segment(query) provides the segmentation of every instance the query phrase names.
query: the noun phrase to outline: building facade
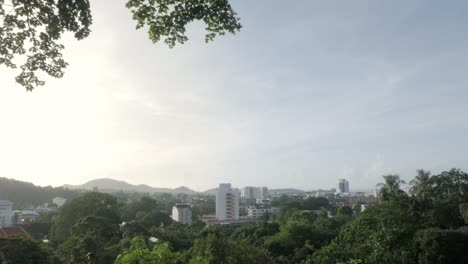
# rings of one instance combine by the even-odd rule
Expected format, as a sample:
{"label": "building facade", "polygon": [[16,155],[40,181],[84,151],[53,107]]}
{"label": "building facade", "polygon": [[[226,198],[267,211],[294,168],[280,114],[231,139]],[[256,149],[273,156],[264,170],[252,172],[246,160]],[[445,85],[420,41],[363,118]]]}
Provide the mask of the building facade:
{"label": "building facade", "polygon": [[269,195],[269,191],[268,187],[264,186],[265,187],[261,187],[260,190],[260,197],[256,199],[268,199]]}
{"label": "building facade", "polygon": [[264,216],[264,215],[268,213],[273,214],[278,212],[278,208],[272,207],[256,206],[252,205],[247,208],[247,216],[250,218],[260,218]]}
{"label": "building facade", "polygon": [[259,195],[259,189],[256,187],[248,186],[241,188],[241,197],[247,199],[257,199],[257,198]]}
{"label": "building facade", "polygon": [[56,203],[59,208],[63,206],[67,201],[67,199],[62,197],[55,197],[55,199],[54,197],[52,201],[55,205]]}
{"label": "building facade", "polygon": [[349,182],[345,179],[339,179],[337,187],[337,193],[349,193]]}
{"label": "building facade", "polygon": [[269,193],[268,187],[256,187],[248,186],[241,189],[241,197],[247,199],[267,199],[268,197],[268,191]]}
{"label": "building facade", "polygon": [[239,193],[236,189],[232,189],[230,183],[220,184],[216,194],[216,215],[217,219],[221,221],[230,220],[235,220],[239,219]]}
{"label": "building facade", "polygon": [[183,224],[190,224],[192,221],[192,209],[190,205],[191,204],[177,204],[173,206],[172,215],[172,219],[177,222],[179,222]]}
{"label": "building facade", "polygon": [[14,211],[12,210],[13,204],[13,203],[7,200],[0,200],[0,227],[7,227],[13,225],[14,217]]}

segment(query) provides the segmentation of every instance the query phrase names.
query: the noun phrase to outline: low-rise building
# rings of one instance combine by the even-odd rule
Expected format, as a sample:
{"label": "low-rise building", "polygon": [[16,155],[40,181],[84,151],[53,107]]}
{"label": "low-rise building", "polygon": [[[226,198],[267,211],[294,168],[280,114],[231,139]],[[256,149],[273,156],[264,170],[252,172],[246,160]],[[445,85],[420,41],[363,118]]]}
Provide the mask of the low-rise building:
{"label": "low-rise building", "polygon": [[0,227],[7,227],[13,225],[14,217],[14,211],[12,210],[13,204],[13,203],[7,200],[0,200]]}
{"label": "low-rise building", "polygon": [[257,205],[252,205],[247,208],[247,216],[250,218],[262,218],[265,214],[269,213],[272,214],[277,213],[279,209],[274,207],[261,206]]}
{"label": "low-rise building", "polygon": [[31,237],[22,227],[18,226],[12,226],[8,227],[0,227],[0,237],[6,237],[14,235],[22,235],[27,237]]}
{"label": "low-rise building", "polygon": [[24,211],[15,211],[15,212],[17,216],[17,223],[22,223],[34,220],[35,219],[40,216],[39,215],[38,212],[34,211],[26,210],[22,210]]}
{"label": "low-rise building", "polygon": [[54,198],[53,198],[52,202],[58,206],[59,208],[64,205],[67,201],[67,199],[62,197],[56,197]]}
{"label": "low-rise building", "polygon": [[365,196],[361,195],[363,196],[345,196],[340,198],[343,204],[346,205],[354,205],[359,203],[364,204],[369,204],[376,203],[378,202],[378,198],[373,196]]}
{"label": "low-rise building", "polygon": [[267,205],[271,203],[271,200],[267,198],[265,199],[256,199],[256,204],[263,205]]}
{"label": "low-rise building", "polygon": [[38,213],[48,213],[52,212],[52,209],[51,209],[44,205],[39,205],[38,208],[37,206],[35,211]]}
{"label": "low-rise building", "polygon": [[179,222],[183,224],[190,224],[192,221],[192,209],[190,205],[190,204],[185,203],[181,203],[173,206],[172,215],[172,219],[177,222]]}

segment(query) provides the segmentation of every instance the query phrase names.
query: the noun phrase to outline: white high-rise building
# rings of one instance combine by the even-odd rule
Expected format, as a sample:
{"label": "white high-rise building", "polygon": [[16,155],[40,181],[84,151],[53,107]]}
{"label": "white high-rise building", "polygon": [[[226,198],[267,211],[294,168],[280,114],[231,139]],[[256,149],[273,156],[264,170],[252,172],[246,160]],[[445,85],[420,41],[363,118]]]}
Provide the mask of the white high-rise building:
{"label": "white high-rise building", "polygon": [[260,199],[267,199],[268,197],[269,191],[268,187],[264,186],[265,187],[261,187],[260,190]]}
{"label": "white high-rise building", "polygon": [[349,193],[349,182],[345,179],[339,179],[336,192],[339,193]]}
{"label": "white high-rise building", "polygon": [[13,203],[7,200],[0,200],[0,227],[5,227],[13,225],[14,212],[12,209]]}
{"label": "white high-rise building", "polygon": [[236,190],[231,188],[231,183],[224,183],[219,185],[216,195],[216,216],[219,221],[231,220],[235,220],[239,219],[239,192]]}
{"label": "white high-rise building", "polygon": [[257,199],[259,195],[259,188],[250,186],[246,186],[241,189],[241,197],[247,199]]}
{"label": "white high-rise building", "polygon": [[183,204],[176,204],[173,206],[172,215],[172,219],[177,222],[179,222],[183,224],[190,224],[192,221],[192,210],[190,205],[185,203]]}
{"label": "white high-rise building", "polygon": [[266,187],[256,187],[248,186],[241,189],[241,197],[247,199],[266,199],[268,195],[268,188]]}

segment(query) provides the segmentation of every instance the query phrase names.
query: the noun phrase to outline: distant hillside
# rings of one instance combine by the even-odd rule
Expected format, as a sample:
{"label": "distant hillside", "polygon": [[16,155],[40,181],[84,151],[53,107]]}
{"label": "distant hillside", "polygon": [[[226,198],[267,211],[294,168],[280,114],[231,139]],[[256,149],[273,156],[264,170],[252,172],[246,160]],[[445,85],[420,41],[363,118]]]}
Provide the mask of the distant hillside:
{"label": "distant hillside", "polygon": [[203,192],[203,194],[212,195],[216,195],[218,188],[212,188],[214,189],[210,189]]}
{"label": "distant hillside", "polygon": [[174,189],[166,188],[162,188],[152,187],[144,184],[138,185],[133,185],[126,182],[107,178],[102,178],[89,181],[81,185],[64,185],[63,187],[71,189],[78,189],[91,190],[95,188],[102,192],[113,192],[117,191],[132,192],[158,193],[187,194],[196,194],[197,192],[188,188],[183,186]]}
{"label": "distant hillside", "polygon": [[[287,194],[300,194],[305,193],[305,191],[297,189],[290,188],[286,188],[284,189],[270,189],[269,192],[270,194],[274,194],[276,193],[280,195]],[[212,195],[216,195],[218,188],[212,188],[214,189],[210,189],[203,192],[203,194]]]}
{"label": "distant hillside", "polygon": [[269,192],[273,194],[274,193],[281,194],[279,195],[288,194],[298,194],[305,193],[305,191],[297,189],[289,188],[285,188],[283,189],[271,189]]}
{"label": "distant hillside", "polygon": [[0,200],[8,200],[14,203],[14,209],[23,209],[27,207],[33,206],[35,207],[44,203],[50,202],[55,197],[63,197],[69,199],[73,199],[80,195],[80,192],[76,190],[71,190],[65,189],[61,187],[56,188],[49,186],[45,187],[35,186],[34,184],[17,180],[0,177]]}
{"label": "distant hillside", "polygon": [[173,189],[173,192],[176,193],[188,194],[191,195],[198,194],[199,192],[192,190],[187,187],[183,186]]}

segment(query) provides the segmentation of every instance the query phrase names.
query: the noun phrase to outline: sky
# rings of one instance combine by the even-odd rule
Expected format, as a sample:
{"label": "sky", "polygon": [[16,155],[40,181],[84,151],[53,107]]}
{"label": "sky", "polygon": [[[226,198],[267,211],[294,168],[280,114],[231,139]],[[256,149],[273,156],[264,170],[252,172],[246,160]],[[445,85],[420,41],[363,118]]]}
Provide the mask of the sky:
{"label": "sky", "polygon": [[339,178],[348,178],[351,190],[373,189],[384,174],[397,173],[408,182],[420,167],[436,173],[455,167],[468,171],[468,30],[468,2],[463,0],[445,1],[420,0],[404,1],[332,1],[230,0],[240,17],[243,27],[240,33],[217,38],[206,45],[202,23],[193,23],[188,29],[189,42],[171,49],[162,44],[152,44],[144,30],[137,31],[123,0],[91,1],[94,22],[91,37],[79,42],[68,35],[62,40],[66,47],[65,58],[70,65],[62,79],[46,78],[47,84],[29,93],[13,81],[17,73],[2,67],[0,71],[0,176],[46,185],[80,184],[95,178],[109,178],[158,187],[186,186],[200,191],[215,187],[218,183],[229,182],[236,186],[266,186],[273,188],[327,189],[336,187]]}

